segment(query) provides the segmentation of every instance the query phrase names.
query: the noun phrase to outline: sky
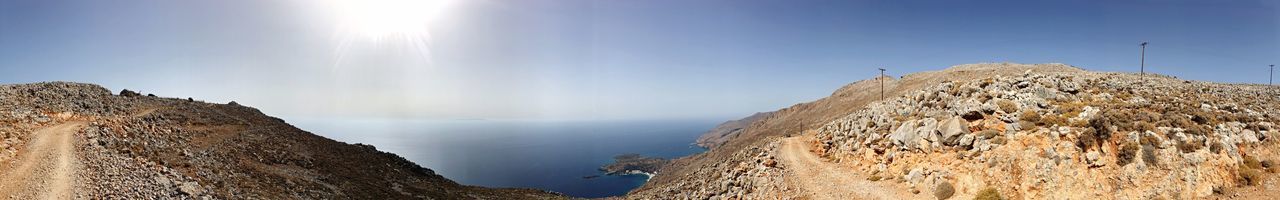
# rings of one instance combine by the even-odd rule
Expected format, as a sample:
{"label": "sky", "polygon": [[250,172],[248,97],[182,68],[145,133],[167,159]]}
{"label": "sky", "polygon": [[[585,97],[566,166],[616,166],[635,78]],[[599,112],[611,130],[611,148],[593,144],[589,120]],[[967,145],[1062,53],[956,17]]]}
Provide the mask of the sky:
{"label": "sky", "polygon": [[1146,51],[1146,70],[1187,79],[1239,83],[1267,83],[1267,65],[1280,62],[1280,1],[905,1],[609,0],[372,0],[356,1],[334,0],[0,0],[0,84],[64,81],[95,83],[116,91],[125,88],[163,96],[222,102],[233,101],[258,108],[269,114],[290,117],[370,117],[454,119],[732,119],[823,98],[844,84],[872,77],[880,66],[895,75],[941,69],[954,65],[980,62],[1065,63],[1092,70],[1137,72],[1140,41],[1150,41]]}

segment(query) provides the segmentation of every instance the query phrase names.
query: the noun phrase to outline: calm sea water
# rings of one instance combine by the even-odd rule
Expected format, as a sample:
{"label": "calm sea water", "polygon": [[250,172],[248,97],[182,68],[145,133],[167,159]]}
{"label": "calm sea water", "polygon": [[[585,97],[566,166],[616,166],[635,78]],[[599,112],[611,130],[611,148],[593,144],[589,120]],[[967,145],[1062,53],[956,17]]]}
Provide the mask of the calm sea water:
{"label": "calm sea water", "polygon": [[411,120],[389,119],[330,119],[296,118],[287,119],[289,123],[316,134],[344,142],[372,144],[380,150],[395,153],[462,184],[492,187],[513,187],[536,188],[559,192],[576,197],[600,197],[622,195],[644,183],[647,177],[642,175],[606,176],[585,180],[583,176],[600,175],[599,167],[612,162],[612,156],[627,153],[638,153],[643,155],[673,158],[703,152],[701,148],[691,145],[698,135],[719,123],[713,120],[587,121],[491,120]]}

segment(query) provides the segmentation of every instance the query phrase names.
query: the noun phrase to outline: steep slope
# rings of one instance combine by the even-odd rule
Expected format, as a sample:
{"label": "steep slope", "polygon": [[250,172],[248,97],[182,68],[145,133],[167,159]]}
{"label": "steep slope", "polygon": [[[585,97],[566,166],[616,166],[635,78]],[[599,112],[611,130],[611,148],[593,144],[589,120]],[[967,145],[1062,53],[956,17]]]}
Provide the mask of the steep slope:
{"label": "steep slope", "polygon": [[[714,196],[724,197],[733,196],[753,197],[749,194],[763,195],[754,197],[786,197],[796,194],[797,188],[782,184],[785,168],[780,165],[765,167],[764,163],[776,163],[772,155],[782,138],[789,135],[798,135],[806,129],[813,129],[853,112],[878,99],[881,83],[875,79],[865,79],[840,88],[830,96],[804,104],[797,104],[773,113],[772,117],[754,123],[738,136],[720,146],[701,154],[688,156],[675,160],[642,186],[627,195],[633,199],[666,199],[670,196],[676,196],[680,199],[707,199]],[[915,73],[898,79],[883,77],[884,96],[898,96],[914,90],[946,81],[962,81],[966,79],[985,78],[999,76],[1010,76],[1028,71],[1039,72],[1079,72],[1081,69],[1062,64],[1021,64],[999,63],[995,64],[975,64],[957,65],[944,71]]]}
{"label": "steep slope", "polygon": [[743,132],[746,128],[755,122],[762,120],[771,116],[773,112],[760,112],[741,119],[727,121],[722,123],[700,136],[696,141],[697,145],[708,149],[717,147]]}
{"label": "steep slope", "polygon": [[[142,199],[254,198],[259,199],[563,199],[560,194],[528,189],[495,189],[461,185],[396,155],[379,151],[368,145],[343,143],[318,136],[296,128],[279,119],[264,115],[255,109],[235,104],[212,104],[183,99],[159,98],[124,92],[119,97],[96,85],[58,82],[0,86],[0,169],[6,179],[0,190],[0,196],[29,197],[56,195],[75,198]],[[8,182],[43,178],[51,175],[56,178],[37,185]],[[33,166],[38,173],[24,174],[24,166]],[[35,189],[9,189],[16,185]]]}
{"label": "steep slope", "polygon": [[1163,76],[1139,76],[1131,74],[1080,72],[1060,73],[1028,73],[1021,75],[948,82],[913,91],[904,96],[876,103],[817,129],[811,136],[820,155],[868,174],[877,174],[908,183],[912,189],[931,190],[943,184],[958,194],[974,194],[985,188],[991,188],[1012,199],[1158,199],[1204,198],[1241,185],[1259,185],[1267,176],[1262,170],[1277,171],[1270,163],[1275,161],[1277,150],[1275,123],[1280,119],[1280,93],[1274,87],[1185,81]]}
{"label": "steep slope", "polygon": [[[920,199],[920,195],[966,198],[981,195],[999,195],[1013,199],[1179,199],[1227,194],[1248,199],[1270,199],[1276,195],[1275,177],[1265,172],[1278,172],[1276,143],[1277,95],[1276,87],[1185,81],[1165,76],[1088,72],[1062,64],[965,64],[935,72],[916,73],[885,83],[887,100],[878,100],[879,91],[871,81],[854,82],[823,99],[778,110],[772,117],[755,123],[735,138],[707,153],[677,159],[650,182],[630,193],[630,199],[719,199],[777,199]],[[877,194],[864,194],[868,187],[877,190]],[[813,155],[823,162],[814,162]]]}

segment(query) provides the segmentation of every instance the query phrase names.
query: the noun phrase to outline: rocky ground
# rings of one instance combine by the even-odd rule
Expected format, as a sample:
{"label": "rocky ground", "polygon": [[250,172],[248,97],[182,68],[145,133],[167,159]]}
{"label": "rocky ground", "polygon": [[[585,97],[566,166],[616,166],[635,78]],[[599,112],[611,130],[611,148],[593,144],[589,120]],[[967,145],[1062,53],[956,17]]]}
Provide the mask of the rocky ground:
{"label": "rocky ground", "polygon": [[[279,119],[267,116],[255,109],[234,103],[214,104],[187,99],[165,98],[125,91],[115,95],[103,88],[92,84],[51,82],[0,86],[0,174],[6,178],[0,188],[0,197],[23,199],[39,197],[87,199],[476,199],[564,199],[561,194],[529,189],[495,189],[460,185],[400,157],[363,144],[348,144],[321,137],[298,129]],[[39,180],[37,185],[14,180]]]}
{"label": "rocky ground", "polygon": [[971,194],[990,187],[1011,198],[1060,198],[1081,199],[1102,197],[1119,199],[1186,198],[1208,197],[1225,189],[1260,183],[1263,170],[1275,170],[1261,162],[1274,162],[1277,136],[1274,124],[1279,119],[1280,89],[1258,85],[1237,85],[1187,81],[1161,76],[1142,77],[1131,74],[1081,72],[1059,73],[1027,72],[1020,76],[998,76],[993,78],[946,82],[891,99],[871,104],[866,108],[818,129],[814,137],[820,154],[837,162],[848,162],[865,173],[903,180],[916,188],[927,189],[939,184],[952,184],[957,192]]}
{"label": "rocky ground", "polygon": [[[861,81],[846,86],[827,98],[777,111],[773,117],[753,123],[738,136],[704,154],[677,159],[650,182],[629,194],[632,199],[745,199],[776,198],[839,199],[999,198],[1012,199],[1101,199],[1276,198],[1275,178],[1277,153],[1275,122],[1280,119],[1277,88],[1259,85],[1224,84],[1181,80],[1168,76],[1091,72],[1061,64],[1030,65],[1000,63],[961,65],[940,71],[919,73],[885,81],[887,99],[879,101],[878,81]],[[873,194],[858,192],[869,188],[880,192]]]}

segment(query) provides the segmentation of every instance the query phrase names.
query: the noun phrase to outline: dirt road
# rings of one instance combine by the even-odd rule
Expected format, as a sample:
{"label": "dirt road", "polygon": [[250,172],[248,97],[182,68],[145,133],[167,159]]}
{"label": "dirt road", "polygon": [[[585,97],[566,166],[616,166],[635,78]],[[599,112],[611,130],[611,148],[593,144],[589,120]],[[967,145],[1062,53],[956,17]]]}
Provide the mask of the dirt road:
{"label": "dirt road", "polygon": [[788,177],[795,177],[789,179],[787,183],[804,190],[805,195],[813,199],[933,199],[924,192],[913,194],[903,188],[897,187],[886,181],[876,182],[868,181],[865,176],[849,168],[844,168],[833,163],[828,163],[809,151],[809,145],[800,137],[785,138],[781,147],[780,159],[787,168]]}
{"label": "dirt road", "polygon": [[19,156],[11,162],[0,164],[0,192],[0,198],[9,199],[70,199],[75,187],[74,172],[79,168],[75,152],[75,134],[86,124],[82,122],[68,122],[37,130],[24,148],[19,151]]}

